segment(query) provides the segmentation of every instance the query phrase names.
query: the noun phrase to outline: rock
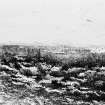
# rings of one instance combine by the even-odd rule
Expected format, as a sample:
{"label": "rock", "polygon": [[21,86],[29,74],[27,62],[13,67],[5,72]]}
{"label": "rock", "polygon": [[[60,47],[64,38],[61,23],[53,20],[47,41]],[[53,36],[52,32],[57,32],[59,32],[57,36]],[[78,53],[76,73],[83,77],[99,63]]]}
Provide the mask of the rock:
{"label": "rock", "polygon": [[62,94],[62,91],[57,89],[54,89],[46,88],[46,91],[49,93],[55,94],[54,93]]}
{"label": "rock", "polygon": [[89,91],[90,89],[86,87],[80,87],[80,90],[83,91]]}
{"label": "rock", "polygon": [[49,79],[53,81],[55,80],[59,83],[62,81],[63,77],[53,77]]}
{"label": "rock", "polygon": [[83,78],[87,75],[85,73],[81,73],[77,76]]}
{"label": "rock", "polygon": [[69,68],[68,71],[68,73],[77,73],[77,74],[82,72],[86,70],[83,68]]}
{"label": "rock", "polygon": [[57,77],[63,77],[64,76],[63,72],[57,71],[53,71],[49,74],[52,76]]}
{"label": "rock", "polygon": [[47,87],[51,87],[51,85],[52,81],[50,80],[42,80],[38,83],[41,85]]}
{"label": "rock", "polygon": [[71,91],[72,95],[74,95],[76,97],[81,96],[81,91],[75,88]]}
{"label": "rock", "polygon": [[46,71],[49,71],[51,69],[51,65],[48,65],[44,63],[42,63],[41,66],[42,69]]}
{"label": "rock", "polygon": [[54,72],[60,71],[62,69],[59,67],[55,67],[55,65],[52,69],[51,67],[51,71]]}
{"label": "rock", "polygon": [[43,84],[47,83],[46,84],[48,83],[51,84],[53,82],[50,80],[42,80],[38,83],[41,84],[45,83]]}
{"label": "rock", "polygon": [[50,80],[48,79],[52,79],[51,78],[50,74],[46,74],[45,79]]}
{"label": "rock", "polygon": [[73,101],[74,103],[74,99],[68,98],[66,98],[69,103],[71,104]]}
{"label": "rock", "polygon": [[103,65],[100,69],[100,71],[105,71],[105,67]]}
{"label": "rock", "polygon": [[74,82],[70,81],[67,81],[65,85],[69,86],[78,87],[80,86],[79,82],[75,82],[74,80]]}
{"label": "rock", "polygon": [[37,67],[30,67],[28,68],[29,67],[21,69],[20,68],[20,73],[27,76],[34,76],[38,74],[38,70]]}
{"label": "rock", "polygon": [[91,101],[95,104],[93,105],[101,105],[100,102],[99,102],[95,100]]}
{"label": "rock", "polygon": [[19,72],[17,70],[10,67],[6,65],[0,65],[0,71],[4,71],[12,74],[13,72],[15,74]]}
{"label": "rock", "polygon": [[21,82],[13,82],[12,80],[12,84],[16,85],[20,85],[18,86],[23,85],[25,84]]}

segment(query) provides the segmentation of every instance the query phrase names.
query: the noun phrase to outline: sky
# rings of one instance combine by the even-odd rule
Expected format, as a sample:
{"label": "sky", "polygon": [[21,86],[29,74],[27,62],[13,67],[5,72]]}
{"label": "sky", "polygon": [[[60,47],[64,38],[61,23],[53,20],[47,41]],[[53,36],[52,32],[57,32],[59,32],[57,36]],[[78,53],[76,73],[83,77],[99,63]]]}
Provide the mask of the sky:
{"label": "sky", "polygon": [[14,42],[17,43],[32,43],[37,42],[49,44],[56,43],[73,45],[77,46],[94,45],[105,45],[105,0],[0,0],[0,43]]}

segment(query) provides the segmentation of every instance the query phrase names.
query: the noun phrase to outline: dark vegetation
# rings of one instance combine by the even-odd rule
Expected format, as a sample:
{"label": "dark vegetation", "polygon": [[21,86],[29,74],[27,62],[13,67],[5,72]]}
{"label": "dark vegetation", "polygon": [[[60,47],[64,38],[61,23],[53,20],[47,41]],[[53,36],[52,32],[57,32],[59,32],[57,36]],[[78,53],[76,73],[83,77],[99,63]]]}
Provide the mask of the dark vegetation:
{"label": "dark vegetation", "polygon": [[[17,105],[105,105],[105,53],[92,53],[88,50],[84,49],[72,49],[76,52],[72,55],[72,50],[63,49],[65,53],[62,55],[54,53],[54,49],[41,47],[35,48],[32,45],[31,47],[27,46],[16,46],[18,45],[11,46],[7,45],[9,46],[1,46],[0,63],[0,104],[5,105]],[[4,96],[6,100],[4,103]],[[49,49],[51,50],[50,52]],[[4,92],[5,94],[2,93]]]}
{"label": "dark vegetation", "polygon": [[[63,68],[67,69],[71,67],[89,67],[89,68],[98,66],[99,67],[105,66],[105,53],[92,53],[88,50],[84,49],[83,51],[83,49],[78,51],[79,50],[76,50],[79,55],[80,56],[75,57],[72,55],[66,54],[67,52],[67,50],[65,54],[66,55],[59,56],[60,54],[59,55],[54,53],[53,52],[53,51],[48,52],[46,51],[44,52],[43,50],[45,49],[41,48],[36,48],[24,47],[20,49],[16,46],[3,46],[2,49],[3,50],[2,54],[1,54],[4,59],[2,60],[5,60],[5,64],[7,60],[12,60],[12,62],[13,62],[17,59],[12,57],[18,55],[19,55],[20,51],[21,52],[23,56],[24,54],[24,60],[27,62],[35,62],[33,63],[42,62],[46,62],[48,64],[55,65],[53,66],[57,65],[61,65],[62,66],[63,64]],[[75,53],[74,55],[76,55]],[[6,61],[5,59],[6,57]],[[15,47],[17,48],[14,48]],[[66,56],[68,57],[65,57]]]}

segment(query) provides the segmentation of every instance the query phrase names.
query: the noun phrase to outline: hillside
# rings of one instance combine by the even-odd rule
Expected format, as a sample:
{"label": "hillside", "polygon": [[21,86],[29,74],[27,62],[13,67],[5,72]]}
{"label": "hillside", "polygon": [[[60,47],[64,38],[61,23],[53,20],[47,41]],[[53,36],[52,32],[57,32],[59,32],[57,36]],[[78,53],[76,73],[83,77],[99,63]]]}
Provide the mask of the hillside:
{"label": "hillside", "polygon": [[105,77],[104,56],[103,52],[102,55],[95,53],[91,53],[91,51],[87,49],[83,48],[79,48],[66,46],[42,46],[34,47],[36,46],[15,45],[4,45],[6,46],[1,46],[0,51],[1,51],[0,62],[0,105],[105,105]]}

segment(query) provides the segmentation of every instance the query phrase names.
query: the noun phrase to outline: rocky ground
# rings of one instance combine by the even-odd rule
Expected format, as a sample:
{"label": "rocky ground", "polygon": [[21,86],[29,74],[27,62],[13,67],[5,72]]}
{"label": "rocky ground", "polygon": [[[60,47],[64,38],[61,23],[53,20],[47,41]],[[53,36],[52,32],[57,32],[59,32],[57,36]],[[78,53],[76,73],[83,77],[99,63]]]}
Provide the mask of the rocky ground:
{"label": "rocky ground", "polygon": [[70,68],[67,70],[62,69],[62,66],[56,66],[40,62],[36,63],[32,66],[32,62],[28,62],[24,60],[24,58],[15,57],[15,62],[13,61],[6,62],[1,62],[0,67],[0,105],[105,105],[105,69],[104,67],[98,68],[100,67],[94,67],[90,69],[86,68]]}

